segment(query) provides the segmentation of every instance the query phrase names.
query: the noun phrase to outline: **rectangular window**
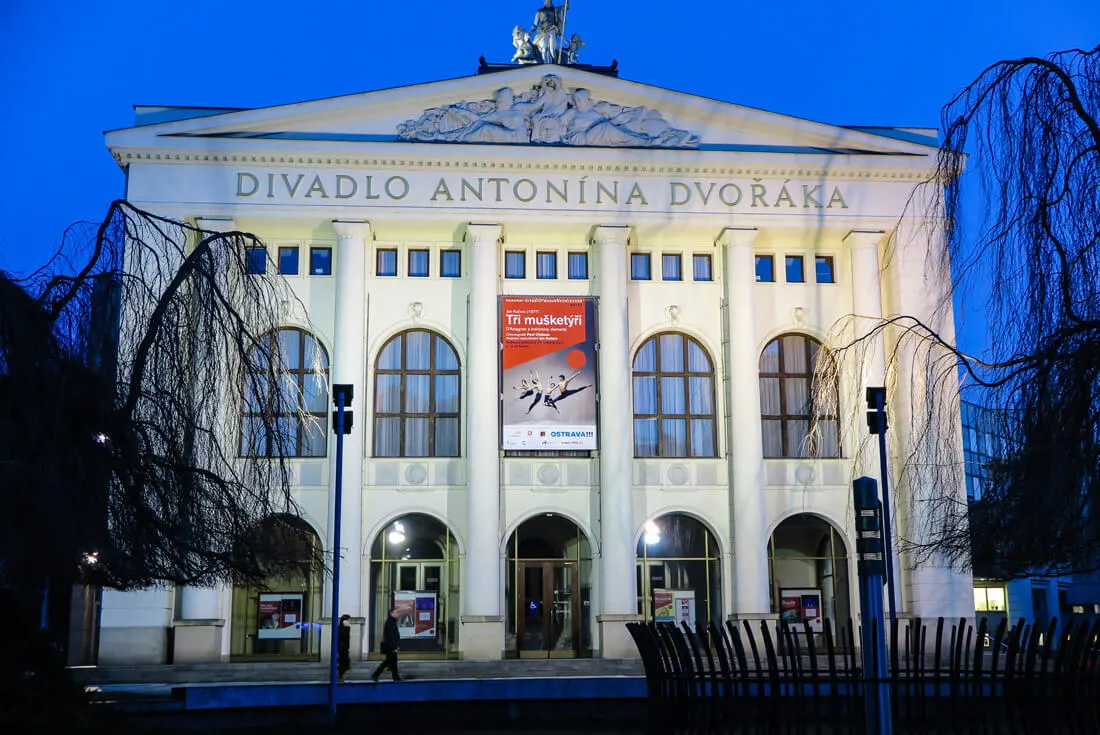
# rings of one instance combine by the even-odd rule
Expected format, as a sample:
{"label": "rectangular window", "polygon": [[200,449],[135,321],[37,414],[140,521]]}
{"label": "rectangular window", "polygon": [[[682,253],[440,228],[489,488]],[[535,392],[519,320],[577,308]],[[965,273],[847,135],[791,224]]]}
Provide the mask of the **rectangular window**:
{"label": "rectangular window", "polygon": [[397,249],[385,248],[387,249],[378,249],[376,255],[376,275],[382,277],[395,277],[397,274]]}
{"label": "rectangular window", "polygon": [[450,278],[457,278],[461,277],[461,250],[442,250],[440,253],[440,273],[441,277]]}
{"label": "rectangular window", "polygon": [[572,252],[568,254],[568,279],[588,279],[588,254],[585,252]]}
{"label": "rectangular window", "polygon": [[248,247],[246,250],[246,273],[252,275],[266,274],[267,258],[266,249],[261,247]]}
{"label": "rectangular window", "polygon": [[805,281],[803,258],[802,256],[793,256],[789,255],[785,257],[785,266],[786,282],[791,283],[801,283]]}
{"label": "rectangular window", "polygon": [[647,253],[633,253],[631,256],[631,280],[651,280],[650,255]]}
{"label": "rectangular window", "polygon": [[755,264],[756,282],[775,282],[774,259],[772,255],[755,255]]}
{"label": "rectangular window", "polygon": [[693,254],[693,279],[696,281],[713,281],[712,266],[712,260],[710,254]]}
{"label": "rectangular window", "polygon": [[332,248],[328,247],[315,247],[310,249],[310,275],[331,275],[332,271]]}
{"label": "rectangular window", "polygon": [[279,255],[279,273],[283,275],[297,275],[299,272],[299,247],[280,247],[278,251]]}
{"label": "rectangular window", "polygon": [[834,260],[832,256],[815,256],[816,283],[835,283],[834,264]]}
{"label": "rectangular window", "polygon": [[408,252],[408,277],[427,277],[429,274],[429,251],[425,249],[410,249]]}
{"label": "rectangular window", "polygon": [[505,278],[512,279],[522,279],[526,277],[525,270],[525,251],[505,251]]}
{"label": "rectangular window", "polygon": [[536,252],[536,275],[537,279],[557,279],[557,252]]}
{"label": "rectangular window", "polygon": [[681,258],[680,254],[662,254],[662,279],[668,281],[682,281]]}

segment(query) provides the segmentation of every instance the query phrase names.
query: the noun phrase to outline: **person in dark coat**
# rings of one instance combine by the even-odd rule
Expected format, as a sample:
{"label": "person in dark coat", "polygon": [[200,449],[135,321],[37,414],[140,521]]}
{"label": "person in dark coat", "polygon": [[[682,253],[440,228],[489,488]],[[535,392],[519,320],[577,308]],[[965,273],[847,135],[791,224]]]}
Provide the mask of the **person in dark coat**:
{"label": "person in dark coat", "polygon": [[398,670],[398,653],[400,649],[400,635],[397,622],[398,614],[397,608],[392,608],[383,628],[383,634],[380,649],[386,657],[374,672],[371,678],[373,682],[377,682],[384,671],[389,667],[394,681],[401,681]]}
{"label": "person in dark coat", "polygon": [[339,618],[338,639],[338,651],[337,649],[339,681],[343,682],[347,671],[350,670],[350,642],[351,636],[350,615],[344,614]]}

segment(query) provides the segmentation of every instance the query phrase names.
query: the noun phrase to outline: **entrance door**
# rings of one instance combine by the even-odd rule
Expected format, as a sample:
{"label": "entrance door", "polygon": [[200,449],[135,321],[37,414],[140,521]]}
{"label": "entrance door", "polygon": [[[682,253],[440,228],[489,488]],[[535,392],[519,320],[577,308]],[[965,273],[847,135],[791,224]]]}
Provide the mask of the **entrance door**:
{"label": "entrance door", "polygon": [[518,565],[519,601],[517,636],[518,653],[521,658],[572,658],[577,656],[580,638],[580,610],[578,588],[578,566],[576,562],[545,561],[541,562],[519,561]]}

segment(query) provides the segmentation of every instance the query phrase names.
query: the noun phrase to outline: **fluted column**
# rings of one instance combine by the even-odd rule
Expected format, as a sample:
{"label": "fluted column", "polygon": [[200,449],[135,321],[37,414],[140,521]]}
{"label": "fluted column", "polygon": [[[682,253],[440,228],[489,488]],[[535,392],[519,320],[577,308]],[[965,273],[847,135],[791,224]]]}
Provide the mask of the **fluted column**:
{"label": "fluted column", "polygon": [[623,420],[632,415],[630,384],[631,369],[627,303],[627,248],[631,232],[630,227],[602,226],[595,229],[593,243],[598,248],[599,340],[600,515],[600,608],[601,654],[606,658],[629,656],[634,648],[623,623],[637,618],[637,609],[633,511],[632,506],[632,432],[623,430]]}
{"label": "fluted column", "polygon": [[[353,384],[354,395],[350,409],[354,415],[352,430],[344,439],[342,502],[340,523],[341,543],[339,614],[348,614],[355,618],[362,618],[363,550],[362,535],[363,468],[366,382],[365,344],[366,340],[366,254],[372,235],[370,222],[333,220],[332,225],[338,239],[335,265],[335,321],[332,368],[332,384]],[[329,532],[330,546],[337,519],[333,519],[335,492],[330,492],[329,514],[330,520]],[[331,454],[333,466],[332,477],[335,482],[335,450]],[[330,416],[334,422],[334,410],[330,399]]]}
{"label": "fluted column", "polygon": [[734,614],[740,618],[764,617],[770,614],[768,582],[765,491],[759,383],[759,357],[756,349],[758,338],[755,329],[754,286],[755,280],[754,241],[758,233],[756,229],[726,228],[718,237],[724,253],[724,279],[729,345],[746,345],[738,350],[728,346],[727,363],[728,432],[732,494],[731,519],[734,559]]}
{"label": "fluted column", "polygon": [[498,255],[502,227],[492,224],[468,224],[466,235],[470,264],[469,324],[466,374],[467,438],[467,512],[466,557],[462,577],[462,621],[460,645],[467,659],[500,659],[504,647],[501,611],[500,514],[499,406],[498,367],[499,344],[497,311],[499,278]]}

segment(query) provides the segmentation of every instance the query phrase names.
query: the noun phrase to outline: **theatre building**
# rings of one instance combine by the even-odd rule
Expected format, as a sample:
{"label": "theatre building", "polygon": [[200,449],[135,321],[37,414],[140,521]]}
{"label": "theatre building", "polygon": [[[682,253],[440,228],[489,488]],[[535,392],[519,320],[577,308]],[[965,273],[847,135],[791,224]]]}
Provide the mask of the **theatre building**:
{"label": "theatre building", "polygon": [[[335,522],[342,528],[339,612],[352,615],[354,656],[376,655],[387,610],[398,607],[405,658],[620,657],[636,655],[623,623],[640,618],[694,622],[783,618],[822,626],[859,618],[851,480],[879,469],[863,416],[863,390],[888,378],[881,340],[859,364],[842,355],[837,371],[813,390],[815,369],[832,358],[838,332],[850,339],[870,318],[838,331],[846,316],[915,315],[931,321],[945,286],[928,266],[929,243],[940,234],[920,203],[939,150],[934,129],[839,127],[626,81],[612,68],[534,62],[483,66],[474,76],[260,109],[137,107],[134,127],[107,133],[107,146],[127,175],[127,198],[140,207],[210,229],[251,231],[267,246],[247,255],[256,278],[287,279],[298,298],[272,327],[307,413],[289,450],[300,518],[273,517],[260,532],[278,534],[281,523],[307,524],[316,546],[330,552]],[[328,575],[305,568],[257,587],[103,592],[99,623],[99,664],[319,658],[331,615]],[[970,578],[934,564],[915,566],[904,554],[896,563],[899,612],[916,616],[973,616]],[[329,385],[353,384],[355,426],[344,442],[342,514],[332,519],[336,456]],[[889,390],[891,466],[908,447],[909,390]],[[253,406],[239,405],[241,462],[266,460],[250,419]],[[915,534],[920,520],[901,513],[897,533]]]}

